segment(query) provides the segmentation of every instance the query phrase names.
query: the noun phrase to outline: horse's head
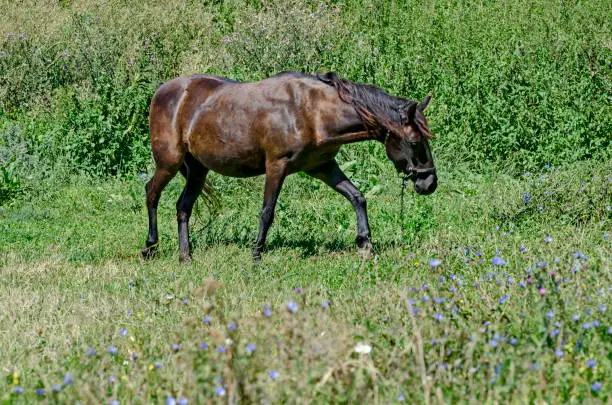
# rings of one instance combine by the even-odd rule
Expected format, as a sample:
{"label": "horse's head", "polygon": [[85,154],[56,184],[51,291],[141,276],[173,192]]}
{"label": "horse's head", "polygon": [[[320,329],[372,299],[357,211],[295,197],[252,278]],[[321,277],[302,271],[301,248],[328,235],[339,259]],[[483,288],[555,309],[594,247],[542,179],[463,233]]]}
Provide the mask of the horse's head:
{"label": "horse's head", "polygon": [[398,171],[405,174],[408,178],[414,182],[414,188],[417,193],[425,195],[433,193],[437,186],[437,175],[429,145],[428,139],[433,137],[428,127],[423,112],[430,100],[429,96],[419,103],[411,103],[402,114],[402,127],[389,130],[385,143],[386,152]]}

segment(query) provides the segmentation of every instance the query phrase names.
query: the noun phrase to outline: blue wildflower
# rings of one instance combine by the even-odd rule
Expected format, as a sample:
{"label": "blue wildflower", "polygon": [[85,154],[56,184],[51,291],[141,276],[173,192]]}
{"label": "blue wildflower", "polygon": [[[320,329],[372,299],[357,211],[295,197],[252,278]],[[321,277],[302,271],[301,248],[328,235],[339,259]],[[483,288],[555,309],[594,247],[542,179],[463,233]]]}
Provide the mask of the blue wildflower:
{"label": "blue wildflower", "polygon": [[55,392],[60,392],[62,390],[62,386],[58,384],[56,384],[52,386],[52,390]]}
{"label": "blue wildflower", "polygon": [[298,305],[293,301],[289,301],[287,304],[287,308],[289,312],[293,313],[297,312],[298,308]]}
{"label": "blue wildflower", "polygon": [[13,390],[14,393],[17,394],[21,394],[25,391],[24,390],[21,386],[16,386]]}
{"label": "blue wildflower", "polygon": [[556,349],[555,351],[555,355],[560,358],[564,356],[564,352],[560,349]]}
{"label": "blue wildflower", "polygon": [[210,324],[212,322],[212,318],[209,316],[207,316],[203,318],[203,322],[206,324]]}
{"label": "blue wildflower", "polygon": [[545,238],[544,236],[544,240],[547,244],[548,243],[552,242],[552,237],[548,236],[546,236]]}
{"label": "blue wildflower", "polygon": [[444,318],[442,314],[438,313],[437,313],[433,315],[433,318],[438,321],[442,321]]}
{"label": "blue wildflower", "polygon": [[592,359],[591,359],[587,362],[587,366],[590,368],[594,368],[595,367],[597,363],[596,360]]}
{"label": "blue wildflower", "polygon": [[177,401],[177,404],[179,405],[188,405],[188,399],[183,397],[181,398]]}
{"label": "blue wildflower", "polygon": [[326,309],[328,309],[330,305],[330,301],[328,300],[323,300],[321,306],[321,308]]}
{"label": "blue wildflower", "polygon": [[200,350],[207,350],[209,347],[207,343],[203,342],[199,343],[199,346]]}
{"label": "blue wildflower", "polygon": [[89,357],[92,357],[96,355],[96,353],[95,349],[91,348],[88,348],[86,352]]}
{"label": "blue wildflower", "polygon": [[262,314],[266,317],[270,317],[272,314],[270,306],[267,304],[266,304],[263,309]]}
{"label": "blue wildflower", "polygon": [[127,336],[128,334],[128,333],[127,329],[121,329],[120,331],[120,335],[123,336]]}
{"label": "blue wildflower", "polygon": [[498,266],[502,266],[507,265],[507,262],[500,258],[501,257],[496,256],[494,257],[493,257],[491,261],[493,265]]}
{"label": "blue wildflower", "polygon": [[118,352],[118,348],[114,346],[109,346],[107,349],[108,353],[112,355],[116,355]]}
{"label": "blue wildflower", "polygon": [[272,370],[274,371],[270,371],[268,374],[271,379],[274,380],[278,379],[280,375],[278,371]]}
{"label": "blue wildflower", "polygon": [[430,267],[433,269],[435,269],[441,265],[441,260],[437,259],[431,259],[429,262]]}
{"label": "blue wildflower", "polygon": [[223,386],[217,386],[215,389],[215,394],[222,397],[225,396],[226,392]]}
{"label": "blue wildflower", "polygon": [[220,345],[221,346],[217,346],[217,351],[220,353],[224,353],[226,352],[226,348],[224,346]]}
{"label": "blue wildflower", "polygon": [[606,305],[601,304],[601,305],[598,306],[599,311],[601,312],[605,312],[607,308]]}
{"label": "blue wildflower", "polygon": [[166,397],[165,404],[168,405],[176,405],[176,399],[173,397]]}
{"label": "blue wildflower", "polygon": [[44,396],[46,392],[45,393],[45,389],[41,388],[37,389],[36,388],[35,394],[36,392],[36,395],[40,396]]}
{"label": "blue wildflower", "polygon": [[548,319],[552,319],[555,315],[555,312],[551,310],[552,311],[549,311],[546,315],[546,316]]}
{"label": "blue wildflower", "polygon": [[602,387],[602,383],[600,382],[594,382],[591,386],[591,390],[595,392],[599,392],[600,391]]}
{"label": "blue wildflower", "polygon": [[180,350],[180,345],[176,343],[175,343],[171,345],[171,348],[173,352],[176,352]]}
{"label": "blue wildflower", "polygon": [[73,377],[71,373],[66,373],[63,378],[63,382],[64,386],[71,386],[73,383]]}
{"label": "blue wildflower", "polygon": [[255,350],[256,349],[256,345],[252,343],[248,343],[246,347],[246,350],[248,354],[252,354]]}

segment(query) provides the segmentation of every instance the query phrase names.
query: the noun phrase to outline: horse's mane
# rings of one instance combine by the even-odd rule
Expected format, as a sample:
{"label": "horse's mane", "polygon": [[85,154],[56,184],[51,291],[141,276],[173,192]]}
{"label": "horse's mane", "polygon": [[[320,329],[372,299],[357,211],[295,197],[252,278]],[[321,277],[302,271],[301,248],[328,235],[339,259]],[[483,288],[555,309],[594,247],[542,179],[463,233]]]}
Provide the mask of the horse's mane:
{"label": "horse's mane", "polygon": [[334,87],[338,92],[340,98],[345,102],[353,105],[368,130],[378,138],[383,137],[383,130],[390,131],[401,134],[410,123],[411,109],[414,109],[414,122],[423,136],[427,138],[433,137],[429,129],[425,118],[421,110],[417,107],[417,103],[406,99],[392,96],[376,86],[351,82],[341,78],[335,72],[330,72],[324,75],[317,75],[318,79],[325,83]]}

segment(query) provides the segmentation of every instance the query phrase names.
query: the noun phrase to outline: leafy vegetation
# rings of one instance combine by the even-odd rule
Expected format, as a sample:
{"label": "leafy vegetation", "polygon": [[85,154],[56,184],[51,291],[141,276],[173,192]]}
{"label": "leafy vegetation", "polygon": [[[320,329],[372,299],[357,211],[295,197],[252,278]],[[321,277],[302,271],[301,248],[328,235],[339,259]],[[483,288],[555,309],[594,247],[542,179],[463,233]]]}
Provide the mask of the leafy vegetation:
{"label": "leafy vegetation", "polygon": [[[0,321],[1,368],[0,403],[58,402],[107,403],[297,402],[302,403],[610,402],[610,187],[611,70],[610,1],[489,2],[336,0],[322,1],[229,0],[225,1],[126,2],[120,0],[39,2],[3,2],[0,20]],[[175,204],[183,179],[174,180],[163,195],[159,211],[161,244],[158,259],[144,263],[137,254],[147,233],[143,186],[152,169],[147,129],[148,102],[159,83],[181,74],[207,72],[242,80],[256,80],[287,69],[309,72],[335,71],[351,80],[376,84],[393,94],[415,99],[434,94],[427,118],[438,137],[432,144],[440,177],[438,191],[427,198],[407,192],[402,216],[399,181],[378,143],[350,145],[341,152],[340,165],[367,197],[376,256],[363,262],[354,252],[354,214],[349,203],[317,181],[300,174],[289,178],[281,196],[262,265],[253,268],[249,249],[257,229],[263,179],[211,178],[222,204],[218,213],[200,207],[192,222],[195,262],[189,267],[177,266]]]}

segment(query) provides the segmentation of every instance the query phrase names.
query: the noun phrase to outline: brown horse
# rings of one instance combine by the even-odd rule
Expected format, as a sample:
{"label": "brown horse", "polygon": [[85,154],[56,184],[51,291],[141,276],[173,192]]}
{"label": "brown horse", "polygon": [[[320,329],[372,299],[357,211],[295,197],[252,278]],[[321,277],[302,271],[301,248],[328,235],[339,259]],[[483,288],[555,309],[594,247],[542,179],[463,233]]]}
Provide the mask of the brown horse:
{"label": "brown horse", "polygon": [[392,96],[374,86],[354,83],[340,78],[334,73],[312,76],[294,72],[284,72],[257,82],[242,83],[211,75],[197,75],[176,78],[162,85],[155,93],[150,107],[150,138],[156,167],[155,174],[146,186],[149,227],[148,239],[142,253],[145,258],[152,256],[158,243],[156,211],[161,192],[179,170],[186,179],[186,184],[176,204],[177,212],[180,262],[191,261],[188,224],[194,203],[204,188],[209,170],[228,176],[247,177],[265,174],[265,188],[258,235],[252,252],[254,260],[260,260],[268,230],[273,220],[276,202],[284,180],[290,174],[301,171],[321,180],[348,199],[354,207],[357,218],[357,246],[368,255],[371,250],[370,232],[366,210],[366,200],[340,169],[334,158],[343,144],[375,139],[384,144],[388,155],[397,169],[413,181],[415,190],[418,194],[431,194],[437,187],[437,176],[428,142],[431,137],[423,112],[430,98],[418,103]]}

